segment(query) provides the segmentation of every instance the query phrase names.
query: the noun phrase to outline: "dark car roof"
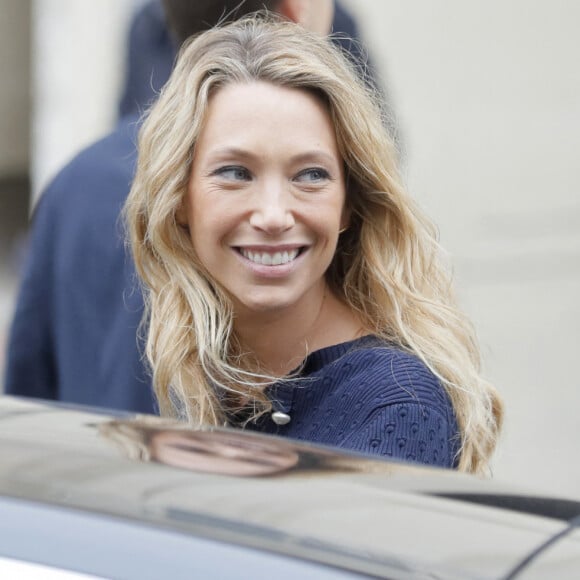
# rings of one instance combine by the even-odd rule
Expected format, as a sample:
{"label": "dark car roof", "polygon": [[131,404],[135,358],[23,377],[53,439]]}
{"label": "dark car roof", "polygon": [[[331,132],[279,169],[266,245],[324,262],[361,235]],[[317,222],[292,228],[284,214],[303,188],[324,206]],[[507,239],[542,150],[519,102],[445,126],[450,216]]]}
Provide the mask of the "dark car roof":
{"label": "dark car roof", "polygon": [[[0,497],[97,513],[183,534],[296,557],[365,574],[384,577],[476,578],[502,578],[521,568],[529,573],[536,568],[522,565],[529,559],[543,572],[563,562],[567,565],[559,571],[580,570],[580,536],[575,528],[580,504],[562,499],[538,497],[529,492],[458,473],[362,456],[307,444],[230,429],[197,432],[154,418],[143,418],[136,438],[132,417],[5,397],[0,399]],[[154,452],[152,440],[167,437],[169,447]]]}

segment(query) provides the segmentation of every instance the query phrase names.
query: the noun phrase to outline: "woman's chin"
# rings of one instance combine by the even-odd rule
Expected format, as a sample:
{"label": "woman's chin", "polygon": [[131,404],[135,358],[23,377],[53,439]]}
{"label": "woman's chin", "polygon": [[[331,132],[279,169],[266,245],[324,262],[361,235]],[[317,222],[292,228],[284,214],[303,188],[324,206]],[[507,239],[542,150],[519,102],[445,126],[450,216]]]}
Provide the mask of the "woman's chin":
{"label": "woman's chin", "polygon": [[280,314],[281,315],[287,312],[293,311],[293,307],[297,307],[299,301],[296,296],[292,296],[287,292],[281,292],[274,288],[264,288],[257,292],[253,292],[247,295],[238,295],[234,300],[234,308],[239,314],[272,315]]}

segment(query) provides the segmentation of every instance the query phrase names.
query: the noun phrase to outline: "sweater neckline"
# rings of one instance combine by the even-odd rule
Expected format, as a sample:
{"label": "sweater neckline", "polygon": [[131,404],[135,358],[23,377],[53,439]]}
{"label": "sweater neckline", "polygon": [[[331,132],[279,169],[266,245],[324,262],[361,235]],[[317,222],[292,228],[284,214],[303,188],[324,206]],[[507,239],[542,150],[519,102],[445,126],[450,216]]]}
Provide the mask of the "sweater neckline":
{"label": "sweater neckline", "polygon": [[[384,341],[375,335],[367,335],[344,342],[319,349],[308,354],[301,365],[289,375],[297,380],[321,369],[337,360],[352,350],[359,348],[368,348],[374,346],[384,345]],[[269,386],[266,390],[272,402],[273,411],[290,414],[292,410],[296,384],[294,380],[283,380]]]}
{"label": "sweater neckline", "polygon": [[378,346],[383,343],[380,338],[375,335],[369,334],[348,341],[325,347],[309,353],[302,363],[292,374],[297,373],[300,375],[308,374],[319,370],[325,366],[335,361],[355,348],[367,348],[370,346]]}

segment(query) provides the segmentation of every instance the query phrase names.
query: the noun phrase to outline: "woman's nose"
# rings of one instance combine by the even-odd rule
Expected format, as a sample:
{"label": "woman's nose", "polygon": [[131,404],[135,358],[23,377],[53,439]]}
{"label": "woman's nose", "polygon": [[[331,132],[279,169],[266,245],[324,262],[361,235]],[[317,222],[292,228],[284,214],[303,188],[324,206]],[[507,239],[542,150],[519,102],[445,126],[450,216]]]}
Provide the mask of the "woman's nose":
{"label": "woman's nose", "polygon": [[268,233],[279,233],[290,229],[295,223],[293,212],[291,206],[291,195],[287,190],[282,183],[271,183],[265,184],[262,190],[258,192],[254,199],[255,206],[251,214],[250,223],[254,228],[259,229]]}

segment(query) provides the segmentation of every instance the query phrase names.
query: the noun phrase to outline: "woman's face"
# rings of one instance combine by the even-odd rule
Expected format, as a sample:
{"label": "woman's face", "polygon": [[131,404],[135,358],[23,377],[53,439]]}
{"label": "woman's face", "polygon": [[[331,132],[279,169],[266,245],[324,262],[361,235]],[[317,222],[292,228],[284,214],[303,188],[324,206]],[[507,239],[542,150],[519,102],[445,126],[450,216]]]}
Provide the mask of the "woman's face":
{"label": "woman's face", "polygon": [[185,210],[195,251],[207,272],[232,296],[237,313],[274,312],[304,307],[308,310],[321,301],[325,288],[324,275],[334,255],[340,228],[346,225],[344,172],[332,122],[324,104],[308,92],[261,82],[227,85],[212,96],[203,129],[196,144]]}

